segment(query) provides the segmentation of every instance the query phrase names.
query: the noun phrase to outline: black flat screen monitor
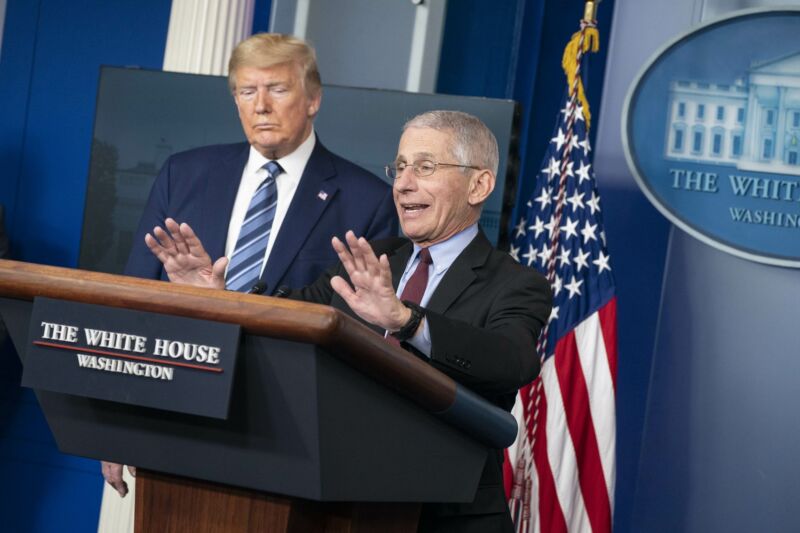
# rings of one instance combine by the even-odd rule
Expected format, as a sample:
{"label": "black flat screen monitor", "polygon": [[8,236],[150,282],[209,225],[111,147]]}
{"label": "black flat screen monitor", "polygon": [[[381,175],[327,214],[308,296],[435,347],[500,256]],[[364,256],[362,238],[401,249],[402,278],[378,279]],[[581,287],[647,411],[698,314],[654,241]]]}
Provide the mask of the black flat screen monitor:
{"label": "black flat screen monitor", "polygon": [[[132,244],[132,239],[151,186],[162,164],[170,154],[205,145],[238,142],[245,140],[225,77],[176,73],[129,68],[103,67],[100,74],[79,265],[82,269],[121,274]],[[496,188],[484,207],[481,224],[492,242],[503,247],[507,242],[507,219],[513,206],[518,165],[516,145],[516,103],[506,100],[335,86],[324,86],[321,110],[315,121],[315,129],[320,140],[332,151],[385,179],[383,166],[394,160],[402,126],[409,118],[427,110],[444,109],[465,111],[481,118],[496,135],[500,150],[500,163]]]}

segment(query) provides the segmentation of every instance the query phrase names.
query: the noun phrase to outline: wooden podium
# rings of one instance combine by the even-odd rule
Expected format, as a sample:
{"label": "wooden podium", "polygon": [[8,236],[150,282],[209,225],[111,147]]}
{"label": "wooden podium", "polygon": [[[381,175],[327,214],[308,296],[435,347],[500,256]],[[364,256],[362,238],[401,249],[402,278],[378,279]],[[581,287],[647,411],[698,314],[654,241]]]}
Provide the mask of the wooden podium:
{"label": "wooden podium", "polygon": [[393,346],[359,322],[330,307],[282,299],[175,285],[156,281],[0,260],[0,310],[24,366],[33,300],[37,296],[237,324],[244,328],[228,417],[221,420],[41,390],[35,392],[61,452],[137,466],[136,531],[214,532],[231,531],[415,531],[422,502],[472,502],[489,448],[508,446],[517,432],[512,416],[473,394],[410,353]]}

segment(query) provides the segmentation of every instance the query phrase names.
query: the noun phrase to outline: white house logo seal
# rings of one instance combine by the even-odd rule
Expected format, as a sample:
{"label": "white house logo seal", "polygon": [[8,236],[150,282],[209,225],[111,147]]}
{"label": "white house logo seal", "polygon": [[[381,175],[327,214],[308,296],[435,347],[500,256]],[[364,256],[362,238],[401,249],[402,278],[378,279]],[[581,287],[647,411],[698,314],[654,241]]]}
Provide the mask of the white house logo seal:
{"label": "white house logo seal", "polygon": [[772,265],[800,267],[800,39],[800,9],[750,10],[706,24],[666,45],[644,68],[628,94],[623,121],[623,138],[628,164],[647,198],[674,224],[700,240],[739,257]]}

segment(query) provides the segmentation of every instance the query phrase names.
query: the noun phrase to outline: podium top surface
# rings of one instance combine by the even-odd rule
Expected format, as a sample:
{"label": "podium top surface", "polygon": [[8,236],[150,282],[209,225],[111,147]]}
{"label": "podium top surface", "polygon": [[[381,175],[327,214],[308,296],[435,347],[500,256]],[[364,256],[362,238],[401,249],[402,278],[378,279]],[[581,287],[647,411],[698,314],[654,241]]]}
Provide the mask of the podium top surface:
{"label": "podium top surface", "polygon": [[5,260],[0,260],[0,296],[28,301],[38,296],[237,324],[248,334],[311,344],[322,347],[355,368],[413,401],[430,412],[440,414],[449,423],[457,426],[474,438],[494,447],[505,447],[511,443],[516,435],[516,422],[511,415],[460,386],[453,379],[400,348],[387,343],[381,336],[351,317],[329,306],[272,297],[188,286],[160,281]]}

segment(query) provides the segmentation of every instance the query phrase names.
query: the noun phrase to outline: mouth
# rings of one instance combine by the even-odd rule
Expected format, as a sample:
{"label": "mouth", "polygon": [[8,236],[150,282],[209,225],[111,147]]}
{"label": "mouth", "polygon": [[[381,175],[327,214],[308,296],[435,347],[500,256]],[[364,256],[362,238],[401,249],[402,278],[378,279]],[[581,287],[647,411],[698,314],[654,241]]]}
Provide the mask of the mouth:
{"label": "mouth", "polygon": [[273,129],[277,127],[277,125],[275,124],[263,123],[265,124],[257,124],[253,127],[258,130],[269,130]]}
{"label": "mouth", "polygon": [[401,204],[402,213],[412,215],[420,213],[427,209],[429,206],[428,204],[410,203]]}

